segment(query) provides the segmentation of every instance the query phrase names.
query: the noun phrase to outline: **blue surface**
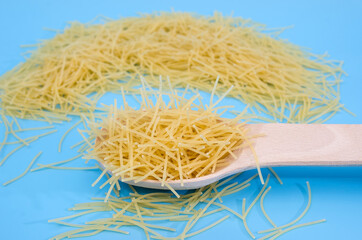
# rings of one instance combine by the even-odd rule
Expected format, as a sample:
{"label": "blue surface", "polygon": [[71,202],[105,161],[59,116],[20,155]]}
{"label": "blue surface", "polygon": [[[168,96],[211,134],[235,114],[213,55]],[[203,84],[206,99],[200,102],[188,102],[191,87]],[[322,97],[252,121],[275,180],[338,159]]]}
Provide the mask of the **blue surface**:
{"label": "blue surface", "polygon": [[[327,51],[335,59],[345,61],[344,69],[348,74],[341,86],[341,101],[358,116],[356,118],[341,111],[327,123],[362,123],[362,78],[361,63],[362,49],[361,45],[362,33],[362,3],[358,1],[302,1],[293,3],[285,1],[207,1],[202,2],[192,1],[133,1],[128,3],[119,1],[87,1],[1,1],[0,6],[0,74],[4,73],[23,60],[20,45],[36,43],[38,39],[50,38],[52,34],[43,30],[44,27],[62,29],[68,21],[86,22],[98,15],[102,15],[114,18],[121,16],[133,16],[137,13],[171,9],[196,12],[202,14],[211,14],[215,10],[252,19],[272,27],[295,26],[281,35],[296,44],[308,47],[315,53],[323,53]],[[276,169],[285,183],[281,187],[273,178],[271,182],[272,189],[265,200],[265,208],[278,225],[287,223],[301,213],[307,202],[305,182],[310,181],[313,196],[310,210],[300,223],[326,218],[328,222],[288,233],[279,239],[360,239],[362,232],[360,225],[362,218],[362,167],[353,168],[288,168]],[[104,196],[104,191],[97,188],[91,188],[91,184],[98,175],[98,171],[72,171],[49,170],[29,174],[22,179],[6,187],[0,186],[0,239],[9,240],[15,239],[38,240],[46,239],[67,229],[47,222],[48,219],[69,215],[68,209],[75,204],[89,201],[91,197]],[[59,161],[75,155],[68,147],[81,139],[75,131],[68,136],[63,146],[63,152],[57,153],[58,140],[71,124],[57,125],[58,132],[31,145],[10,158],[0,169],[0,184],[20,174],[32,159],[41,150],[45,151],[36,163],[45,163]],[[232,217],[214,228],[193,239],[250,239],[238,219]],[[226,197],[224,204],[240,212],[242,198],[246,196],[250,200],[261,187],[256,180],[252,187],[240,193]],[[253,232],[271,227],[262,216],[260,207],[256,206],[248,219],[249,226]],[[130,236],[122,236],[122,239],[144,239],[144,232],[132,227]],[[88,239],[115,239],[118,235],[107,233]],[[25,127],[39,126],[43,124],[30,121],[22,121]],[[5,148],[0,154],[1,159],[12,148]],[[84,165],[82,159],[69,165],[76,166]],[[220,218],[220,214],[207,219],[204,223]],[[112,95],[103,98],[104,102],[111,102]],[[3,135],[3,128],[0,128],[0,140]],[[124,195],[129,190],[125,186]],[[170,226],[178,228],[177,223]],[[250,171],[246,176],[255,173]]]}

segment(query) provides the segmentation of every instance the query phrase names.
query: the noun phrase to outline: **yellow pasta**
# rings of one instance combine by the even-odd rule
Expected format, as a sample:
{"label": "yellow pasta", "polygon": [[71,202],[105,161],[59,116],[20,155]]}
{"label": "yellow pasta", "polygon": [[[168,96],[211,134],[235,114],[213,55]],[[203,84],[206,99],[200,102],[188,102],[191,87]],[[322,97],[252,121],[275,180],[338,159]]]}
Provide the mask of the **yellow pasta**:
{"label": "yellow pasta", "polygon": [[[278,31],[270,31],[265,26],[242,18],[224,17],[218,12],[209,17],[186,13],[167,13],[145,14],[139,17],[123,18],[116,20],[107,20],[102,24],[89,24],[73,23],[53,38],[42,42],[26,61],[3,75],[0,80],[1,106],[7,114],[22,118],[45,119],[50,122],[67,120],[67,114],[79,115],[93,112],[97,109],[95,102],[107,91],[119,91],[122,87],[127,91],[133,91],[135,86],[140,85],[140,76],[145,77],[152,87],[158,87],[158,76],[170,77],[172,87],[191,87],[209,92],[214,91],[218,94],[230,89],[229,96],[239,99],[248,104],[253,111],[267,114],[274,120],[294,122],[312,122],[336,113],[344,106],[339,101],[339,85],[342,75],[341,62],[327,60],[325,55],[316,55],[277,37]],[[215,91],[213,81],[218,77],[219,87]]]}
{"label": "yellow pasta", "polygon": [[5,186],[19,179],[28,173],[33,164],[36,160],[42,153],[43,152],[39,152],[32,160],[24,172],[18,176],[2,184]]}
{"label": "yellow pasta", "polygon": [[302,213],[295,219],[289,223],[282,226],[271,229],[260,231],[258,232],[261,233],[265,233],[277,230],[288,227],[294,224],[304,217],[305,213],[306,214],[310,207],[311,203],[311,190],[309,182],[307,181],[306,183],[308,191],[308,202],[306,207]]}
{"label": "yellow pasta", "polygon": [[[164,185],[168,186],[167,182],[176,180],[180,180],[182,185],[183,180],[201,177],[212,173],[228,165],[236,156],[233,152],[240,151],[244,142],[248,138],[246,125],[238,122],[243,116],[232,119],[221,118],[217,110],[221,110],[215,106],[222,98],[206,107],[201,102],[197,104],[198,94],[189,100],[173,93],[162,93],[154,92],[151,96],[143,87],[140,91],[143,103],[138,110],[132,108],[124,101],[124,109],[115,109],[116,104],[110,107],[110,112],[101,122],[90,124],[91,128],[88,132],[91,138],[96,140],[92,143],[85,139],[89,146],[86,157],[88,159],[95,159],[116,177],[115,182],[120,178],[124,181],[132,180],[136,182],[147,180],[160,180]],[[151,97],[158,99],[155,103],[151,102]],[[168,102],[163,98],[169,98]]]}
{"label": "yellow pasta", "polygon": [[[152,239],[180,239],[190,237],[203,232],[223,221],[230,216],[225,216],[220,219],[201,229],[193,232],[190,232],[199,219],[204,218],[215,213],[225,210],[230,211],[237,215],[238,213],[221,204],[216,202],[217,199],[227,195],[227,193],[234,185],[240,185],[236,183],[221,186],[218,182],[213,184],[180,196],[179,198],[175,197],[168,193],[162,192],[156,192],[145,194],[140,194],[133,188],[134,192],[128,196],[122,197],[115,197],[111,196],[106,203],[103,198],[94,198],[95,201],[87,203],[77,204],[69,210],[82,212],[68,216],[50,220],[48,222],[53,222],[58,224],[78,228],[53,237],[52,239],[74,238],[94,235],[104,231],[114,231],[118,233],[128,234],[122,230],[122,226],[136,226],[144,230],[147,237],[148,234]],[[175,231],[176,229],[149,223],[152,222],[162,221],[189,222],[182,233],[175,237],[164,237],[155,230]],[[106,218],[102,218],[81,224],[76,224],[65,222],[77,217],[94,213],[97,212],[104,212],[111,213],[110,217]],[[214,210],[208,210],[211,205],[219,207]],[[98,230],[87,233],[79,234],[90,230]],[[207,205],[200,208],[201,204]],[[218,188],[217,193],[213,189]],[[229,182],[233,177],[228,178]],[[247,181],[256,177],[254,176]],[[243,190],[239,187],[239,191]],[[199,196],[202,192],[202,197]]]}

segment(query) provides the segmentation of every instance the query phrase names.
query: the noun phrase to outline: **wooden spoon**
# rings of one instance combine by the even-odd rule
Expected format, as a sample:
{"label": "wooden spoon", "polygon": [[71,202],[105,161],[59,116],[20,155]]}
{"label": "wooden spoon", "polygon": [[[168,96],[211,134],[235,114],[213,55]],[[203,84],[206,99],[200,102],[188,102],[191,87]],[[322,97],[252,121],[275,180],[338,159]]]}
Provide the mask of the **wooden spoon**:
{"label": "wooden spoon", "polygon": [[[289,166],[345,166],[362,165],[362,124],[279,124],[248,124],[250,135],[266,134],[265,136],[253,139],[254,148],[259,160],[260,167]],[[244,148],[239,154],[237,160],[230,158],[230,165],[206,176],[192,179],[184,180],[182,186],[180,181],[169,181],[168,184],[176,190],[196,189],[207,185],[226,177],[237,173],[256,168],[255,160],[250,148]],[[127,181],[128,184],[147,188],[160,189],[167,189],[167,186],[161,186],[161,182],[154,180],[145,180],[136,183],[133,181]]]}

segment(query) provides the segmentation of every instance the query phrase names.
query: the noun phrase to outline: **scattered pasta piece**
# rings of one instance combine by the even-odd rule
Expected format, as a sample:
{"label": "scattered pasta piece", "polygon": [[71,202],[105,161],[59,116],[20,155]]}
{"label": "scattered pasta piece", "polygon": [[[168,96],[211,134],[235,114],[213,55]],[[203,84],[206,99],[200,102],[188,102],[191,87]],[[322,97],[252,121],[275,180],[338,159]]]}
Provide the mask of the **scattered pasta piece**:
{"label": "scattered pasta piece", "polygon": [[24,172],[18,176],[8,181],[3,184],[5,186],[17,180],[26,175],[29,171],[33,164],[36,160],[42,153],[43,152],[39,152],[32,160]]}

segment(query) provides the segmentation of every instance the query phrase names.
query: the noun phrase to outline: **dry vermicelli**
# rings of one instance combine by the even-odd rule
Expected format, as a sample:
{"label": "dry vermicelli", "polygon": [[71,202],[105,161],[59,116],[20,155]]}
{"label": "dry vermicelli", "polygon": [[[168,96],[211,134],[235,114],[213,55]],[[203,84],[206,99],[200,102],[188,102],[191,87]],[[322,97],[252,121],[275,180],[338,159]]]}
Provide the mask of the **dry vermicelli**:
{"label": "dry vermicelli", "polygon": [[[156,92],[149,94],[144,87],[140,92],[142,97],[140,109],[131,108],[125,100],[123,109],[116,109],[117,103],[110,107],[109,115],[97,123],[90,123],[90,130],[86,131],[91,139],[96,139],[92,142],[87,140],[90,145],[86,155],[86,159],[95,159],[105,167],[105,171],[111,171],[115,182],[120,178],[125,181],[159,180],[168,187],[167,182],[177,180],[181,181],[204,176],[214,172],[228,165],[232,159],[238,158],[236,152],[246,147],[252,147],[247,139],[254,136],[248,136],[246,125],[238,122],[242,119],[242,115],[234,119],[221,118],[218,112],[226,107],[215,107],[223,99],[221,98],[214,102],[210,101],[210,106],[204,106],[198,99],[198,93],[190,99],[184,98],[185,92],[181,94]],[[256,164],[262,182],[263,182],[257,160]],[[156,102],[152,102],[151,97],[157,98]],[[167,97],[169,101],[163,99]]]}
{"label": "dry vermicelli", "polygon": [[36,45],[37,48],[26,61],[2,76],[0,82],[1,96],[1,105],[5,113],[24,118],[55,120],[66,120],[68,114],[78,115],[96,110],[95,101],[107,91],[118,91],[121,87],[132,92],[134,86],[140,85],[139,77],[143,75],[152,86],[158,86],[158,76],[169,76],[174,87],[184,87],[188,84],[192,87],[209,92],[213,89],[213,81],[218,77],[220,82],[217,92],[224,92],[233,86],[230,96],[239,99],[248,104],[253,110],[265,113],[275,120],[294,122],[312,122],[336,112],[344,106],[339,103],[339,84],[343,73],[340,62],[327,60],[325,56],[312,54],[302,48],[275,37],[279,31],[270,31],[264,26],[242,18],[224,17],[218,13],[208,17],[185,13],[167,13],[147,14],[137,17],[108,20],[103,24],[89,24],[73,23],[53,38]]}

